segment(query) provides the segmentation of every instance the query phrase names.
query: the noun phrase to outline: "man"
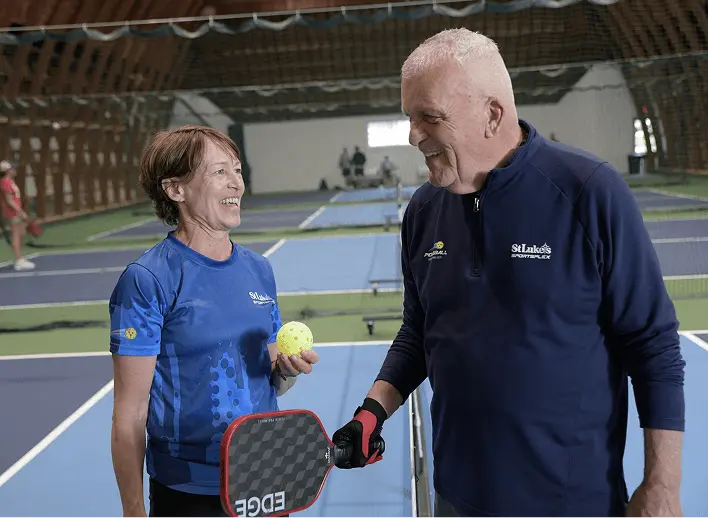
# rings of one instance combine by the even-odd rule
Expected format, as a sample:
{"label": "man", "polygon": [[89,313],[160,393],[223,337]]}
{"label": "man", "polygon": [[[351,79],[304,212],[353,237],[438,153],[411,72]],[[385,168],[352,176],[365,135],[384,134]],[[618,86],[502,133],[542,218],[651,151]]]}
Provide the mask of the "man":
{"label": "man", "polygon": [[9,231],[11,236],[11,245],[15,259],[14,266],[14,270],[19,271],[30,270],[35,268],[35,264],[22,256],[22,241],[26,233],[28,217],[27,213],[23,210],[21,200],[21,192],[15,180],[17,173],[15,165],[5,159],[0,162],[0,207],[2,207],[2,220]]}
{"label": "man", "polygon": [[360,150],[359,146],[355,146],[355,150],[350,162],[354,169],[354,176],[364,176],[364,170],[366,162],[366,155]]}
{"label": "man", "polygon": [[[680,515],[681,448],[684,425],[683,368],[675,312],[664,285],[657,257],[632,194],[619,174],[606,162],[585,152],[543,138],[530,124],[518,120],[510,78],[495,43],[482,35],[461,29],[442,32],[426,41],[411,54],[402,68],[402,106],[410,121],[410,141],[425,155],[430,179],[410,200],[402,226],[402,266],[405,286],[403,323],[372,387],[351,421],[334,434],[333,441],[352,445],[356,457],[341,468],[359,467],[379,461],[382,456],[368,447],[370,439],[380,435],[385,421],[428,375],[434,393],[431,405],[436,515],[535,516]],[[629,501],[622,471],[628,407],[627,373],[631,377],[646,448],[644,479]]]}

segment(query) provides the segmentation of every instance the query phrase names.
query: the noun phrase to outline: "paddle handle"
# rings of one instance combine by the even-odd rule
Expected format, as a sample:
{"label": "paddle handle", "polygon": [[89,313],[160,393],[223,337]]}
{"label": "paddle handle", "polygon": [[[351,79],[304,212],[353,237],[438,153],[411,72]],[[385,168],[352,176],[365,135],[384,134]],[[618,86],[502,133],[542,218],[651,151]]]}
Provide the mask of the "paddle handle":
{"label": "paddle handle", "polygon": [[[353,450],[353,445],[350,443],[342,443],[334,446],[334,460],[335,466],[347,461],[351,458]],[[383,438],[379,438],[371,441],[369,451],[372,452],[378,450],[378,455],[383,455],[385,448],[385,443]]]}

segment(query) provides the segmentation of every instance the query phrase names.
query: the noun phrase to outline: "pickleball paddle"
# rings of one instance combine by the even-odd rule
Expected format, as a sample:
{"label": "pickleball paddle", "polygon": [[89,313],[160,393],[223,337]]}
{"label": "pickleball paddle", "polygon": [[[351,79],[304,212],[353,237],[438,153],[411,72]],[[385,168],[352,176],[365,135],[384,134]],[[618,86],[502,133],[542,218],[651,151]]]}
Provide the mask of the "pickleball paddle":
{"label": "pickleball paddle", "polygon": [[[306,509],[315,503],[321,493],[328,475],[337,462],[351,456],[351,446],[343,448],[334,444],[327,434],[320,420],[313,412],[306,410],[286,410],[275,412],[246,415],[234,420],[227,429],[222,439],[220,456],[221,484],[220,492],[222,505],[228,516],[281,516]],[[370,446],[383,454],[385,445],[382,438]]]}
{"label": "pickleball paddle", "polygon": [[31,220],[27,225],[27,230],[30,234],[31,235],[36,238],[40,237],[43,233],[43,231],[42,226],[35,220]]}

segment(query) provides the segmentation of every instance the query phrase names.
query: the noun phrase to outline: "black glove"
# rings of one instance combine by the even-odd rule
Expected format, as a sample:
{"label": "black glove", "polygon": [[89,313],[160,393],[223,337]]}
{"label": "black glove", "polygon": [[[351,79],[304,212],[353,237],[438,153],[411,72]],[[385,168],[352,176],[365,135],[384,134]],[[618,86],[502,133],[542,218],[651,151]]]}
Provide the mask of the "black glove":
{"label": "black glove", "polygon": [[371,398],[366,398],[361,406],[355,411],[353,419],[333,434],[332,441],[336,446],[349,453],[349,455],[344,455],[335,461],[336,466],[343,469],[357,468],[374,463],[382,459],[384,444],[381,434],[383,424],[387,417],[386,411],[377,401]]}

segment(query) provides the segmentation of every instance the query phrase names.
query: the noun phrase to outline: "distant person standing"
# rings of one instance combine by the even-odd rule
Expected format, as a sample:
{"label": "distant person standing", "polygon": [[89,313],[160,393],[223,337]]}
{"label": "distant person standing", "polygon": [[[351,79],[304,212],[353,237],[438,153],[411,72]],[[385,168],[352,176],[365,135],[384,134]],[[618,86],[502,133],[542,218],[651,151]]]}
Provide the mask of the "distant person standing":
{"label": "distant person standing", "polygon": [[352,157],[351,162],[354,167],[354,176],[364,176],[364,168],[367,160],[365,155],[357,145],[355,151]]}
{"label": "distant person standing", "polygon": [[15,258],[14,269],[18,271],[35,269],[35,264],[28,260],[22,257],[21,247],[23,238],[26,233],[26,228],[28,219],[28,215],[23,209],[21,203],[21,192],[15,180],[17,173],[15,165],[6,160],[0,161],[0,187],[2,212],[3,220],[8,227],[11,233],[11,241],[13,253]]}
{"label": "distant person standing", "polygon": [[347,147],[345,147],[342,152],[339,158],[339,167],[342,174],[346,181],[350,177],[351,171],[351,162]]}
{"label": "distant person standing", "polygon": [[380,165],[380,173],[384,178],[385,183],[391,183],[394,179],[393,173],[398,167],[392,162],[388,156],[385,156],[383,160]]}

